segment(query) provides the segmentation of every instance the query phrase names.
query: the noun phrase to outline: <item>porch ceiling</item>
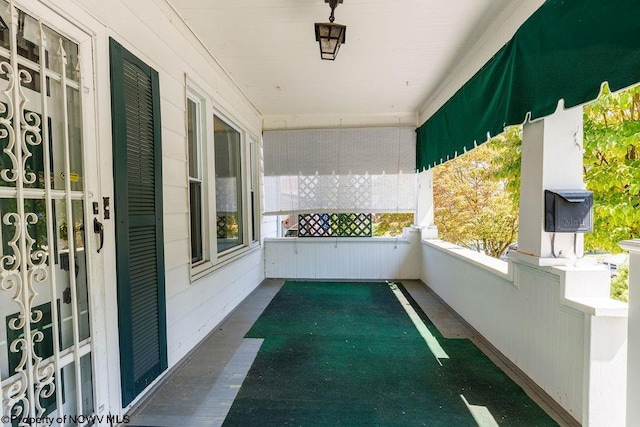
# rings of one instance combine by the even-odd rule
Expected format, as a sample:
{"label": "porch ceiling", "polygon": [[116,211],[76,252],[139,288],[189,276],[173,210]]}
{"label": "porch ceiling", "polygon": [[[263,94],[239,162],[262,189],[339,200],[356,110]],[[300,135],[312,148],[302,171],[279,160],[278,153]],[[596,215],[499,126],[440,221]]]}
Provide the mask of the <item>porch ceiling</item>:
{"label": "porch ceiling", "polygon": [[[509,39],[522,22],[542,4],[543,0],[347,0],[336,8],[336,23],[347,25],[346,42],[335,61],[321,61],[314,31],[314,22],[327,22],[331,8],[322,0],[168,0],[230,75],[264,117],[266,128],[275,128],[288,117],[339,117],[355,116],[368,117],[402,117],[417,124],[426,113],[432,112],[452,94]],[[321,126],[323,118],[307,121]]]}

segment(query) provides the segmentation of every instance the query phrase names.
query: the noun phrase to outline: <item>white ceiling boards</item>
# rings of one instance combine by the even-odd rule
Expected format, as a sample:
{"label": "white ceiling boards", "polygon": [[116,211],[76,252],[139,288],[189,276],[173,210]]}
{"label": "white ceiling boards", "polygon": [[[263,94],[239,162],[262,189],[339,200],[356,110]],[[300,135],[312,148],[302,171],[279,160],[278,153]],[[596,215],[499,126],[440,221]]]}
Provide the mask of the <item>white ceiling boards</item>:
{"label": "white ceiling boards", "polygon": [[418,116],[439,100],[442,92],[454,92],[509,39],[521,23],[544,2],[537,0],[346,0],[335,9],[336,23],[347,25],[349,36],[335,61],[321,61],[314,31],[314,23],[328,21],[330,7],[322,0],[168,0],[202,41],[263,116],[265,128],[306,127],[320,127],[346,125],[367,125],[418,124]]}

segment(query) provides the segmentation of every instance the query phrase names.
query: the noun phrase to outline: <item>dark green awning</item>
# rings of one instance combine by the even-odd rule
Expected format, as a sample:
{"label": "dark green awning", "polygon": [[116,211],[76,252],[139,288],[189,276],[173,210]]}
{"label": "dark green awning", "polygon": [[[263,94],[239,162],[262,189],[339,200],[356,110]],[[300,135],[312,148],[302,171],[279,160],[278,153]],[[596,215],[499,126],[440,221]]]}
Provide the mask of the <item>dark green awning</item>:
{"label": "dark green awning", "polygon": [[502,132],[505,126],[523,123],[530,112],[532,120],[551,114],[556,110],[559,99],[563,99],[566,109],[596,99],[603,82],[607,81],[612,92],[640,82],[640,0],[547,0],[519,29],[511,40],[446,103],[418,129],[416,166],[418,170],[431,167],[474,147],[474,141],[478,144],[485,142],[489,133],[492,137]]}

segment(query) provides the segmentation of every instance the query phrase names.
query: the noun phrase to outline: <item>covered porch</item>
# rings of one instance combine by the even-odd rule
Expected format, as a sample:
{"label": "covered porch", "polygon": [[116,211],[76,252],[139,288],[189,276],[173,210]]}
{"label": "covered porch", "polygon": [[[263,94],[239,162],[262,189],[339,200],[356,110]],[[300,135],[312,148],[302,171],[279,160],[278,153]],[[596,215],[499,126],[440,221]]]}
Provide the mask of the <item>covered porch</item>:
{"label": "covered porch", "polygon": [[[601,266],[591,264],[541,265],[540,261],[521,254],[511,255],[509,263],[436,239],[422,239],[419,227],[406,229],[402,238],[302,239],[278,238],[265,240],[267,278],[239,308],[157,385],[151,396],[130,413],[133,425],[174,425],[176,413],[198,425],[222,425],[262,345],[246,334],[287,279],[309,281],[389,283],[391,277],[401,284],[442,335],[437,341],[452,339],[470,340],[558,425],[582,425],[587,418],[594,425],[623,425],[625,417],[627,324],[627,305],[608,298],[608,272]],[[510,420],[501,418],[494,407],[470,404],[468,415],[480,425],[499,425]],[[453,419],[445,411],[438,416],[424,409],[423,417],[408,418],[400,425],[419,425],[426,420],[442,422]],[[282,406],[280,415],[285,416],[297,406],[274,396],[272,404]],[[453,355],[450,364],[465,363],[464,359]],[[434,375],[421,369],[416,369],[415,376]],[[253,408],[252,416],[261,416],[259,409]],[[289,363],[305,363],[294,357]],[[522,409],[514,406],[512,416]],[[394,392],[403,393],[400,385]],[[469,386],[476,386],[471,378]]]}
{"label": "covered porch", "polygon": [[[173,426],[186,423],[191,426],[312,424],[317,425],[334,425],[342,423],[353,425],[500,425],[505,423],[519,425],[579,425],[574,419],[492,346],[455,314],[421,281],[403,280],[401,284],[412,305],[406,312],[416,314],[414,308],[429,317],[426,323],[439,338],[426,331],[429,350],[418,366],[406,363],[414,358],[406,332],[391,339],[401,345],[391,350],[392,354],[385,356],[381,348],[390,343],[368,333],[338,334],[343,349],[329,347],[325,355],[302,352],[291,343],[277,350],[282,363],[259,354],[265,339],[248,338],[253,327],[285,283],[282,279],[267,279],[155,389],[151,396],[130,413],[130,425]],[[334,312],[335,321],[351,320],[363,300],[353,299],[356,294],[342,291],[349,287],[361,288],[367,295],[369,287],[386,287],[390,283],[370,282],[289,282],[288,287],[316,288],[336,311],[347,304],[356,307],[344,317]],[[310,307],[297,307],[302,310],[311,310],[315,333],[327,338],[318,325],[328,321]],[[364,343],[352,338],[359,336],[366,338],[366,353],[355,350]],[[376,315],[382,309],[371,305],[367,302],[366,311]],[[401,374],[407,368],[414,381],[408,381]],[[366,386],[366,394],[354,392]],[[274,382],[286,388],[272,388]],[[305,323],[304,315],[296,321]],[[421,390],[425,396],[416,396]],[[396,381],[389,381],[390,374]]]}
{"label": "covered porch", "polygon": [[[3,426],[42,423],[66,426],[124,422],[133,425],[248,425],[267,412],[273,425],[290,424],[450,425],[551,424],[597,426],[640,426],[640,285],[640,243],[633,234],[619,244],[630,253],[630,304],[611,300],[609,270],[582,258],[591,205],[585,203],[576,217],[552,209],[545,192],[584,194],[583,105],[596,98],[604,82],[615,92],[640,82],[640,4],[635,0],[269,0],[0,0],[0,99],[0,236],[0,378]],[[440,240],[434,218],[434,168],[471,150],[512,125],[523,125],[518,246],[504,261]],[[395,237],[371,237],[371,215],[408,213],[414,222]],[[336,37],[341,49],[327,55],[318,28],[329,14],[348,31]],[[295,402],[294,388],[313,385],[324,391],[350,392]],[[294,370],[322,362],[340,375],[315,376]],[[313,336],[311,313],[336,328]],[[357,356],[349,360],[336,350],[339,343]],[[283,233],[285,217],[299,223]],[[335,378],[353,379],[342,390]],[[262,390],[256,378],[274,382]],[[276,354],[267,365],[262,357],[270,351]],[[639,194],[627,208],[635,214]],[[237,405],[266,401],[263,407]]]}
{"label": "covered porch", "polygon": [[[627,409],[627,384],[633,382],[633,372],[627,370],[628,305],[609,299],[609,274],[606,269],[580,259],[584,247],[581,233],[549,233],[545,216],[545,190],[584,190],[582,158],[582,104],[596,97],[604,80],[616,90],[638,82],[632,69],[637,60],[636,47],[627,46],[609,51],[594,40],[601,37],[614,44],[623,33],[607,27],[593,36],[589,21],[598,15],[596,5],[569,6],[552,2],[521,2],[518,7],[503,9],[499,18],[491,21],[492,32],[483,33],[477,44],[470,42],[448,78],[435,79],[443,86],[414,89],[413,74],[398,84],[396,76],[372,75],[370,83],[359,81],[368,73],[362,51],[350,58],[344,47],[330,69],[325,62],[313,69],[306,61],[293,65],[289,53],[266,58],[242,35],[232,41],[244,47],[245,56],[237,57],[218,42],[224,25],[202,38],[233,75],[247,85],[242,88],[263,113],[262,125],[264,162],[260,171],[262,204],[262,243],[266,280],[409,281],[459,315],[477,343],[513,374],[560,424],[633,425],[633,409]],[[439,240],[433,219],[432,168],[471,149],[510,125],[524,123],[518,252],[511,253],[506,263]],[[397,238],[281,238],[273,215],[297,215],[327,212],[336,213],[403,211],[402,207],[415,213],[414,225]],[[417,122],[415,199],[407,201],[403,128]],[[196,33],[207,30],[202,5],[173,2]],[[389,140],[387,153],[364,135],[385,128],[397,129],[398,139]],[[155,400],[144,403],[134,415],[142,420],[162,403],[162,385]],[[369,141],[374,159],[350,150],[360,139]],[[256,19],[251,13],[223,8],[216,11],[229,18]],[[276,76],[283,63],[298,71],[287,80]],[[396,185],[380,184],[385,189],[376,194],[376,176],[395,179]],[[405,96],[402,110],[396,112],[392,91]],[[321,93],[344,94],[343,106]],[[397,168],[377,167],[381,159],[397,161]],[[265,66],[267,74],[256,73],[252,59]],[[337,9],[355,22],[345,3]],[[374,87],[380,92],[375,101],[366,93]],[[577,65],[591,59],[590,66],[575,72]],[[634,9],[629,3],[619,2],[619,10]],[[355,47],[371,48],[371,44],[355,41]],[[339,139],[351,129],[357,137]],[[291,54],[300,50],[299,43],[291,43]],[[430,96],[418,100],[415,94],[426,91]],[[313,85],[299,76],[315,76]],[[361,202],[360,188],[370,189]],[[561,40],[570,40],[557,49],[553,47]],[[363,112],[360,103],[372,102]]]}

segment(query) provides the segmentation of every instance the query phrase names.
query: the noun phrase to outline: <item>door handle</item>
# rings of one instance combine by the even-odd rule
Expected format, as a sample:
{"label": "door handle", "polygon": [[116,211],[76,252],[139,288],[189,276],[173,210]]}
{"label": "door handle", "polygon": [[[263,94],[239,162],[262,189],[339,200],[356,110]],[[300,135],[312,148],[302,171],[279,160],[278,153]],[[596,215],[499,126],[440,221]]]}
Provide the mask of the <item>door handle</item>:
{"label": "door handle", "polygon": [[104,241],[104,227],[102,223],[96,218],[94,218],[94,233],[95,233],[99,235],[100,243],[97,253],[100,253],[103,247]]}

